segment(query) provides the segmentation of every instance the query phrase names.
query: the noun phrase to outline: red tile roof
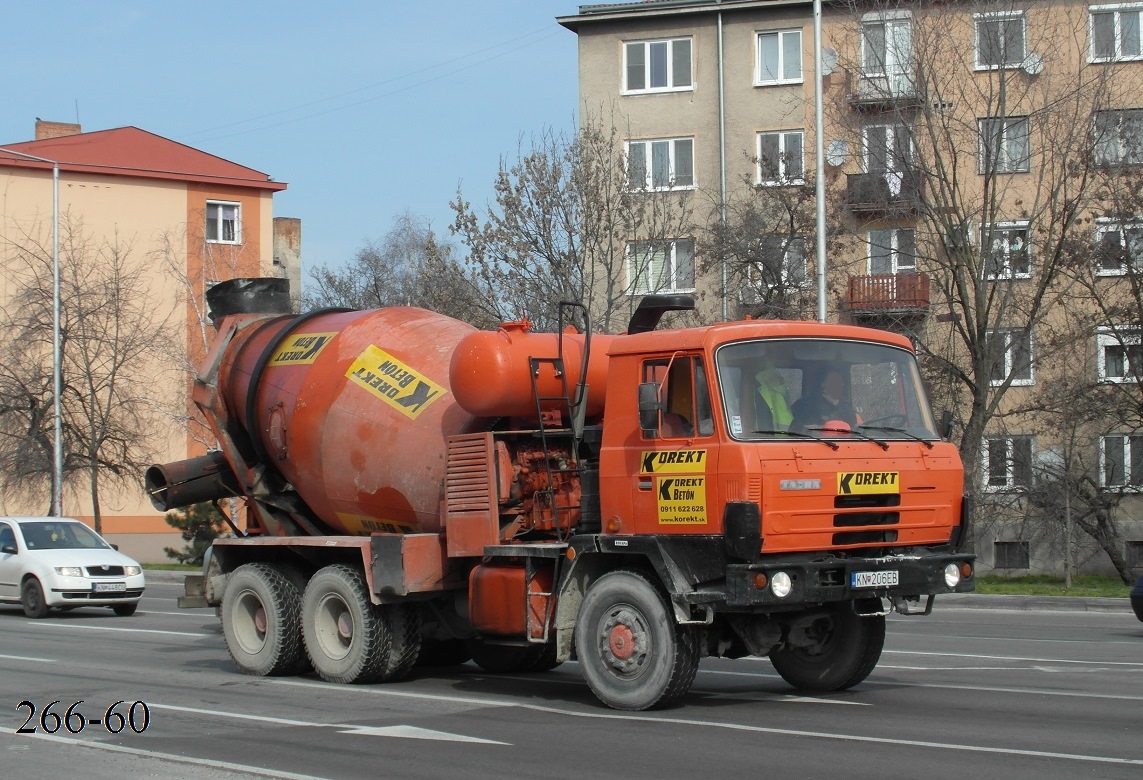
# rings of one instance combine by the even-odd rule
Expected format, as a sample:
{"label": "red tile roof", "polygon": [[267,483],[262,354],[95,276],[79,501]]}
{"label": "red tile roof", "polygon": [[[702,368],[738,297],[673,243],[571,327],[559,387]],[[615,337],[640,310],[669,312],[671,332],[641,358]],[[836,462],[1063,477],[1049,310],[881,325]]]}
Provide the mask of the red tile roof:
{"label": "red tile roof", "polygon": [[0,145],[0,166],[29,167],[48,167],[51,163],[40,163],[6,153],[5,148],[58,162],[62,171],[161,179],[246,187],[274,191],[284,190],[287,184],[274,181],[265,174],[132,126],[85,133],[40,140]]}

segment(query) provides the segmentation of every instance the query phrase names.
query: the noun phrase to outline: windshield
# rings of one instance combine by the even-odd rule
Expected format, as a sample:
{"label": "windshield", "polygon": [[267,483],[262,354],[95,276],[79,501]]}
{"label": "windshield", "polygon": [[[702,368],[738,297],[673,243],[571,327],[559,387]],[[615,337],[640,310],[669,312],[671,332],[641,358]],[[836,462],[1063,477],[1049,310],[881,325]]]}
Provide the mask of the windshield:
{"label": "windshield", "polygon": [[56,549],[106,549],[110,546],[86,526],[80,523],[51,521],[37,521],[35,522],[21,523],[20,527],[27,547],[31,550]]}
{"label": "windshield", "polygon": [[881,344],[830,339],[788,339],[739,342],[722,346],[716,353],[717,375],[727,426],[734,439],[788,439],[792,436],[819,435],[835,435],[847,428],[881,439],[937,439],[935,427],[913,355],[906,350]]}

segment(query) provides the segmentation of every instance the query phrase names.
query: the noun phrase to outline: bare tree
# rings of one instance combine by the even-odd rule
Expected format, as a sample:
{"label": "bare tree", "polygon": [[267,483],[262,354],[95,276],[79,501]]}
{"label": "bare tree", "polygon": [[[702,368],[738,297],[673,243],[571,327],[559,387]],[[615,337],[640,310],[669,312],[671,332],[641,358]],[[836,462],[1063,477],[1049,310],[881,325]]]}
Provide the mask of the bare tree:
{"label": "bare tree", "polygon": [[641,160],[628,160],[618,125],[587,117],[573,139],[549,130],[534,140],[529,149],[521,148],[515,164],[502,163],[495,185],[495,202],[481,213],[459,193],[452,206],[456,214],[452,230],[469,250],[468,261],[491,292],[499,319],[516,319],[525,314],[539,329],[552,329],[558,322],[557,304],[563,299],[587,304],[594,329],[607,332],[622,328],[640,293],[672,290],[684,275],[694,285],[696,240],[689,195],[675,176],[691,175],[684,172],[649,171]]}
{"label": "bare tree", "polygon": [[[155,304],[144,268],[132,259],[132,243],[115,235],[99,241],[86,232],[81,220],[65,215],[60,228],[60,315],[64,470],[65,482],[74,483],[83,475],[97,531],[101,530],[101,504],[106,486],[133,484],[150,460],[153,440],[147,435],[164,411],[164,399],[156,396],[155,367],[163,365],[161,358],[166,352],[165,316]],[[13,464],[24,452],[32,455],[24,468],[6,471],[7,487],[28,496],[39,495],[45,483],[50,483],[49,433],[51,407],[53,270],[52,252],[30,232],[9,242],[8,262],[4,270],[12,294],[4,313],[9,337],[2,383],[6,400],[0,420],[5,432],[0,442],[0,461]]]}

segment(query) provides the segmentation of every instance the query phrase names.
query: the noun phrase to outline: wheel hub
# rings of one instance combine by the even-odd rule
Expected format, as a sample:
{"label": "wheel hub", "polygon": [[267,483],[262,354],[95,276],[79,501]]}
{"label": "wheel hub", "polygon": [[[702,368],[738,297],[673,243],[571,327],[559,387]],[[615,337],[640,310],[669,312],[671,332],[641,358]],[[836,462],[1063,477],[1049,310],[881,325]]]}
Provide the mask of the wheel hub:
{"label": "wheel hub", "polygon": [[622,607],[612,612],[602,623],[600,635],[601,654],[604,661],[613,671],[629,676],[636,674],[642,669],[650,651],[650,638],[645,621],[640,613],[628,607]]}

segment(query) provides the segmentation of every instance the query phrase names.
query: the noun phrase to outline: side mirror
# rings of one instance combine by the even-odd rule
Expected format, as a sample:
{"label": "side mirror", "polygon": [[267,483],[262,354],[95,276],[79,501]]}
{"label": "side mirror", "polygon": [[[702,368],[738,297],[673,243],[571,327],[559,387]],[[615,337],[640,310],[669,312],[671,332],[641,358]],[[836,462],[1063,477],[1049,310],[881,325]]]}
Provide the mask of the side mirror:
{"label": "side mirror", "polygon": [[17,554],[18,552],[17,547],[13,544],[4,544],[0,549],[0,553],[7,554]]}
{"label": "side mirror", "polygon": [[659,385],[655,382],[646,382],[638,385],[638,407],[640,426],[643,431],[648,432],[657,431],[659,424],[659,414],[661,410],[661,406],[658,396]]}
{"label": "side mirror", "polygon": [[945,409],[941,416],[938,428],[938,432],[941,437],[946,440],[951,438],[954,425],[954,416],[951,410]]}

